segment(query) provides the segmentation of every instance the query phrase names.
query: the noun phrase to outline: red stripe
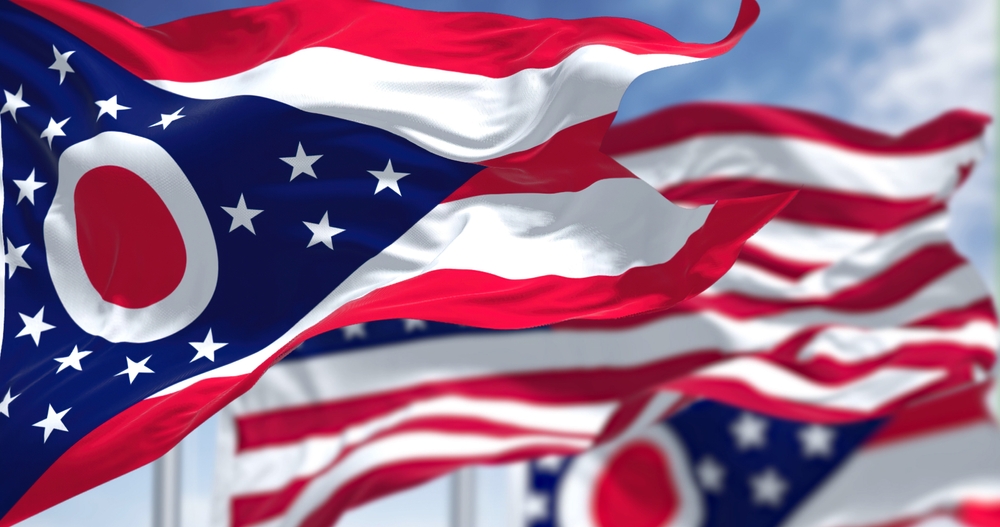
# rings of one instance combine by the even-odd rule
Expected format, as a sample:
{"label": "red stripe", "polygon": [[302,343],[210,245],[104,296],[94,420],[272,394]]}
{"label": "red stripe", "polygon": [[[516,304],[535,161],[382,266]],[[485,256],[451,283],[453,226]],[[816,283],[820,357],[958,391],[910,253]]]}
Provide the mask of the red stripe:
{"label": "red stripe", "polygon": [[992,346],[971,346],[949,341],[943,335],[939,341],[899,346],[878,357],[855,363],[842,363],[825,356],[816,357],[804,362],[797,358],[779,358],[768,355],[760,355],[759,358],[773,362],[815,381],[823,383],[841,383],[850,381],[872,373],[882,368],[891,367],[950,369],[956,377],[965,380],[969,380],[972,366],[976,365],[988,371],[996,361],[996,353]]}
{"label": "red stripe", "polygon": [[970,527],[996,527],[1000,526],[1000,503],[996,502],[988,502],[977,500],[969,500],[962,503],[955,512],[956,519],[963,525]]}
{"label": "red stripe", "polygon": [[483,162],[488,168],[479,172],[447,198],[444,203],[482,195],[527,193],[544,194],[580,191],[601,180],[615,178],[635,178],[637,177],[608,156],[597,150],[599,143],[614,119],[614,113],[574,125],[560,131],[547,141],[531,149]]}
{"label": "red stripe", "polygon": [[238,440],[237,451],[296,442],[312,435],[329,435],[341,432],[347,427],[405,408],[414,402],[444,395],[466,396],[493,401],[519,401],[544,404],[578,404],[604,402],[619,399],[645,389],[651,389],[665,380],[686,374],[722,357],[722,353],[693,350],[685,355],[632,368],[615,368],[609,367],[500,375],[486,378],[433,383],[362,397],[318,402],[312,405],[293,408],[283,408],[241,416],[237,420]]}
{"label": "red stripe", "polygon": [[877,408],[870,412],[843,410],[797,402],[761,393],[744,383],[734,380],[688,376],[682,379],[662,385],[662,389],[670,391],[681,391],[689,395],[706,397],[763,414],[788,419],[824,423],[844,423],[892,414],[907,402],[939,390],[957,386],[960,382],[948,378],[931,384],[926,387]]}
{"label": "red stripe", "polygon": [[620,155],[664,146],[700,136],[726,134],[756,134],[804,139],[826,143],[842,148],[882,154],[901,154],[922,153],[949,148],[981,136],[992,118],[985,115],[965,110],[951,111],[898,136],[893,136],[855,126],[817,114],[794,109],[744,104],[716,103],[694,103],[670,107],[638,119],[614,127],[605,139],[602,149],[612,155]]}
{"label": "red stripe", "polygon": [[873,311],[888,308],[918,293],[935,280],[963,265],[969,265],[953,249],[950,244],[926,246],[898,261],[880,273],[861,283],[826,297],[796,300],[781,300],[769,299],[731,292],[698,296],[678,306],[675,310],[689,312],[714,311],[740,318],[750,318],[773,315],[792,310],[816,307],[847,312]]}
{"label": "red stripe", "polygon": [[986,296],[980,300],[972,302],[968,306],[946,310],[938,312],[906,325],[905,327],[928,327],[946,329],[954,329],[965,325],[971,322],[980,321],[997,324],[997,317],[994,307],[993,298]]}
{"label": "red stripe", "polygon": [[746,244],[743,248],[738,259],[740,263],[748,264],[791,279],[799,279],[808,273],[829,266],[825,263],[808,263],[793,260],[774,255],[757,245]]}
{"label": "red stripe", "polygon": [[779,214],[779,218],[816,225],[856,229],[883,233],[897,229],[923,217],[946,211],[945,203],[930,196],[926,198],[909,200],[885,199],[869,195],[811,187],[805,187],[764,181],[749,176],[740,179],[704,177],[660,190],[662,194],[672,201],[695,205],[713,203],[719,200],[764,195],[797,190],[798,196]]}
{"label": "red stripe", "polygon": [[292,481],[280,490],[253,495],[246,495],[234,498],[230,501],[230,520],[229,527],[241,527],[265,521],[277,517],[286,511],[305,486],[309,483],[310,479],[301,478]]}
{"label": "red stripe", "polygon": [[859,526],[843,526],[847,527],[912,527],[937,519],[949,519],[949,522],[941,522],[945,525],[953,525],[957,527],[1000,527],[1000,503],[972,499],[962,501],[955,507],[946,507],[923,514],[905,516],[884,522]]}
{"label": "red stripe", "polygon": [[731,34],[715,44],[682,44],[663,31],[637,21],[616,18],[527,20],[498,14],[420,11],[360,0],[288,0],[259,7],[229,10],[191,17],[146,29],[106,10],[80,2],[60,0],[14,0],[18,4],[59,25],[139,77],[147,80],[200,81],[221,78],[245,71],[263,63],[311,47],[331,47],[396,63],[503,78],[524,69],[553,67],[582,46],[597,44],[613,46],[635,54],[674,54],[706,58],[724,53],[734,46],[756,19],[760,9],[754,0],[744,0]]}
{"label": "red stripe", "polygon": [[917,436],[981,422],[992,422],[991,414],[986,404],[990,386],[986,383],[977,385],[966,385],[964,388],[913,403],[896,413],[889,422],[865,443],[865,447],[881,446],[897,441],[911,439]]}
{"label": "red stripe", "polygon": [[680,380],[662,385],[662,389],[670,391],[680,391],[692,396],[704,397],[763,414],[789,419],[823,423],[844,423],[872,417],[873,415],[857,412],[833,409],[810,405],[795,403],[788,400],[763,394],[740,382],[717,379],[687,377]]}
{"label": "red stripe", "polygon": [[[294,444],[316,437],[335,437],[347,428],[357,426],[369,420],[387,416],[389,411],[348,420],[351,416],[338,416],[322,406],[337,406],[333,403],[329,405],[317,405],[313,407],[270,414],[268,419],[237,419],[238,442],[237,453],[258,448]],[[445,416],[414,417],[380,430],[363,441],[344,450],[339,459],[372,441],[399,433],[425,431],[480,434],[504,438],[532,435],[542,435],[574,439],[593,439],[593,434],[564,432],[532,428],[471,416]],[[277,426],[286,426],[292,429],[279,433],[269,434],[263,427],[262,421]],[[422,400],[421,399],[415,399],[399,406],[402,410]],[[248,444],[257,439],[257,444]]]}
{"label": "red stripe", "polygon": [[793,196],[777,195],[722,202],[714,206],[702,227],[690,235],[684,246],[667,263],[633,268],[617,276],[598,276],[579,278],[548,276],[519,280],[509,280],[478,271],[448,269],[432,271],[390,286],[386,286],[347,304],[316,326],[318,331],[326,331],[365,321],[405,318],[414,318],[497,329],[511,329],[547,325],[573,318],[606,319],[665,309],[704,290],[730,268],[745,240],[769,220]]}

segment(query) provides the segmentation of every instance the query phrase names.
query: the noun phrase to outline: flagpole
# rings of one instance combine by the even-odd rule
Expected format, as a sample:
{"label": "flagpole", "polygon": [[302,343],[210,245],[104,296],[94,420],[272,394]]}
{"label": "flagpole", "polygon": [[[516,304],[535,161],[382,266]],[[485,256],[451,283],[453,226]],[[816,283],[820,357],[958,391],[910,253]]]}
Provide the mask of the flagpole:
{"label": "flagpole", "polygon": [[475,487],[476,481],[474,467],[467,467],[454,472],[451,476],[451,504],[450,527],[475,527]]}
{"label": "flagpole", "polygon": [[153,494],[152,527],[181,527],[181,457],[180,444],[153,463]]}

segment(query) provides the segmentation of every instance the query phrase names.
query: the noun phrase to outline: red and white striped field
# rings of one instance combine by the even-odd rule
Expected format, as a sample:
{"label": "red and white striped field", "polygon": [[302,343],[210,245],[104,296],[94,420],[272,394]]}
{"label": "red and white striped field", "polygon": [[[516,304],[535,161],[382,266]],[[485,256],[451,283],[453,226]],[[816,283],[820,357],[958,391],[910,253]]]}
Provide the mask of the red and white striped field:
{"label": "red and white striped field", "polygon": [[998,327],[990,296],[976,273],[946,239],[947,200],[983,153],[984,116],[956,111],[894,138],[810,114],[756,106],[701,104],[676,107],[612,129],[603,149],[675,202],[696,205],[724,199],[798,190],[798,195],[774,221],[752,238],[735,266],[705,293],[658,315],[612,322],[573,323],[544,330],[442,337],[280,363],[226,411],[221,435],[216,526],[329,525],[348,508],[422,482],[467,463],[490,463],[584,450],[600,436],[655,419],[673,403],[661,395],[651,407],[642,394],[655,387],[719,399],[764,413],[819,422],[841,422],[897,412],[916,402],[983,379],[994,363]]}

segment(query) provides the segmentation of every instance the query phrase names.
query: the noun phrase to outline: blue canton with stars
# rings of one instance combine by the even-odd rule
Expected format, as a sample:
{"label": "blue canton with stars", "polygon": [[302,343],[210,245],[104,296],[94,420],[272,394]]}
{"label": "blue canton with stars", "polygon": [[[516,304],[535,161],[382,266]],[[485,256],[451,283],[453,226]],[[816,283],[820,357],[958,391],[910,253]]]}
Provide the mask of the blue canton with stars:
{"label": "blue canton with stars", "polygon": [[[885,421],[873,420],[842,425],[820,425],[759,415],[713,401],[703,400],[692,404],[657,425],[671,429],[681,441],[685,459],[671,461],[682,465],[691,475],[703,505],[704,515],[700,527],[769,527],[778,525],[851,455]],[[574,458],[544,458],[531,463],[527,482],[526,527],[573,527],[559,523],[557,498],[560,485]],[[590,507],[585,502],[569,506]]]}
{"label": "blue canton with stars", "polygon": [[[0,381],[0,518],[4,515],[51,464],[79,439],[131,405],[184,379],[245,357],[276,340],[358,267],[385,248],[483,167],[443,159],[385,131],[349,121],[307,113],[260,97],[237,97],[213,101],[192,100],[160,90],[137,78],[57,26],[7,1],[0,0],[0,145],[4,197],[2,223],[6,267]],[[192,323],[166,338],[143,344],[113,343],[86,333],[73,322],[57,296],[47,266],[43,223],[59,184],[58,160],[68,147],[107,131],[119,131],[150,139],[168,152],[188,178],[209,219],[218,254],[219,278],[207,307]]]}

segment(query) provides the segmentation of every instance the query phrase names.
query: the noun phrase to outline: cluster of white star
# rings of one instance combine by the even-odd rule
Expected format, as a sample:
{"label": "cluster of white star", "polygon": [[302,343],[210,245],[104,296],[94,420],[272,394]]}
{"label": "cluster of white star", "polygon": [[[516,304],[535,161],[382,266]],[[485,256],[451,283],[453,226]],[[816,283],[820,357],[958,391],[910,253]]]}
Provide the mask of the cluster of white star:
{"label": "cluster of white star", "polygon": [[[221,207],[232,218],[229,233],[242,227],[256,236],[253,220],[265,210],[248,207],[245,196],[241,193],[235,207]],[[330,225],[329,210],[316,222],[302,222],[312,235],[306,247],[321,245],[334,250],[332,238],[345,230]],[[308,155],[300,141],[293,156],[278,158],[292,168],[290,181],[301,175],[318,178],[313,166],[323,155]],[[44,320],[45,307],[43,305],[34,316],[19,313],[24,326],[15,337],[31,337],[36,347],[40,347],[42,333],[55,329],[54,325]],[[32,244],[18,245],[7,237],[4,255],[8,280],[13,279],[18,269],[32,269],[25,256]],[[399,181],[410,174],[395,171],[390,158],[384,169],[367,171],[377,179],[374,195],[388,189],[402,197]],[[39,181],[33,168],[25,178],[12,180],[18,189],[17,206],[26,200],[28,205],[34,206],[36,193],[49,182]],[[15,93],[3,89],[4,103],[0,110],[0,116],[8,114],[16,125],[19,111],[33,106],[25,100],[24,86],[20,85]],[[120,112],[134,110],[120,101],[117,93],[94,103],[98,108],[96,120],[109,119],[118,120]],[[67,356],[54,358],[58,365],[53,374],[57,375],[68,369],[83,372],[85,358],[94,353],[75,346]],[[216,341],[210,328],[203,341],[189,343],[196,351],[190,363],[203,358],[214,363],[216,351],[228,344]],[[76,50],[62,51],[53,45],[54,62],[48,68],[57,72],[59,86],[65,82],[68,74],[76,73],[70,62]],[[44,429],[43,442],[47,441],[53,431],[68,431],[62,420],[71,409],[56,411],[50,404],[46,418],[33,425]],[[156,373],[149,365],[151,355],[138,361],[126,356],[126,368],[114,376],[124,376],[131,385],[140,375]],[[50,116],[48,124],[38,138],[45,140],[51,150],[56,139],[67,137],[64,128],[70,120],[69,116],[58,121]],[[160,115],[160,119],[147,127],[166,130],[174,123],[186,117],[182,107],[172,112]],[[343,328],[345,340],[367,339],[364,323]],[[10,418],[10,406],[21,394],[14,395],[9,387],[6,394],[0,402],[0,414]],[[403,325],[407,333],[426,329],[426,323],[418,320],[405,320]]]}
{"label": "cluster of white star", "polygon": [[[44,321],[44,305],[33,317],[19,313],[24,326],[15,338],[30,336],[36,347],[40,346],[42,333],[54,329],[55,326]],[[79,346],[75,346],[68,356],[53,358],[59,365],[53,373],[57,375],[70,368],[79,372],[83,371],[83,359],[92,354],[91,350],[80,350]],[[204,341],[188,343],[197,351],[190,362],[203,358],[215,362],[215,352],[228,344],[214,341],[212,331],[210,328]],[[50,404],[47,417],[32,426],[44,428],[43,443],[47,440],[53,430],[68,431],[61,420],[70,409],[56,412]],[[155,372],[146,364],[153,355],[136,362],[126,355],[126,368],[114,376],[126,375],[130,386],[140,374],[151,374]],[[10,418],[10,404],[22,394],[13,395],[9,387],[6,394],[0,402],[0,414]]]}
{"label": "cluster of white star", "polygon": [[[44,320],[45,307],[43,305],[34,316],[18,313],[24,326],[15,337],[30,337],[37,348],[41,346],[42,333],[55,329],[54,325]],[[6,249],[4,254],[8,280],[12,280],[18,269],[32,269],[24,257],[31,244],[18,245],[6,238]],[[53,431],[69,432],[62,419],[70,412],[71,408],[57,411],[49,404],[46,418],[32,425],[43,429],[43,443],[47,441]],[[36,191],[48,184],[36,178],[36,172],[33,168],[25,179],[13,180],[18,189],[17,206],[27,199],[27,205],[34,206]],[[14,93],[3,89],[5,101],[0,110],[0,116],[8,114],[17,125],[17,111],[32,107],[25,99],[23,85]],[[61,374],[64,370],[71,369],[82,372],[84,368],[84,359],[94,353],[75,346],[67,356],[53,358],[59,365],[54,371],[55,376]],[[204,341],[188,343],[196,350],[191,362],[204,358],[210,361],[215,362],[215,352],[228,344],[215,341],[210,328]],[[97,121],[106,116],[117,121],[120,112],[133,109],[120,103],[116,94],[104,100],[94,102],[98,108]],[[126,368],[114,376],[125,376],[131,385],[139,375],[155,373],[147,364],[152,355],[137,361],[126,356]],[[55,61],[49,68],[59,73],[58,84],[62,85],[69,73],[76,73],[69,61],[75,51],[61,52],[53,45]],[[40,139],[45,139],[51,149],[54,139],[67,136],[63,128],[71,118],[57,121],[50,116],[48,125],[40,135]],[[160,120],[150,125],[150,128],[160,126],[164,131],[171,124],[184,117],[181,108],[169,114],[160,114]],[[0,415],[10,418],[11,404],[23,394],[15,394],[9,387],[0,403]]]}
{"label": "cluster of white star", "polygon": [[[775,467],[768,467],[763,470],[750,476],[747,483],[751,491],[751,499],[755,505],[762,507],[781,508],[790,485]],[[769,423],[766,419],[748,412],[743,412],[729,427],[736,450],[743,452],[766,449]],[[833,455],[836,433],[833,429],[815,424],[799,428],[797,435],[801,448],[800,452],[803,458],[829,458]],[[725,492],[726,468],[711,455],[704,455],[695,466],[695,475],[701,487],[708,493],[719,494]]]}
{"label": "cluster of white star", "polygon": [[[340,328],[345,341],[362,340],[367,339],[368,335],[365,323],[358,323]],[[427,330],[427,322],[422,320],[414,319],[402,319],[403,327],[406,334],[423,331]]]}
{"label": "cluster of white star", "polygon": [[[313,165],[322,158],[322,154],[307,154],[301,142],[298,142],[295,155],[278,158],[292,168],[289,181],[294,181],[298,176],[303,175],[318,179]],[[223,206],[222,209],[232,217],[229,233],[243,227],[252,234],[257,235],[252,220],[265,211],[263,209],[249,208],[244,195],[241,194],[235,206],[231,207]],[[333,251],[333,237],[344,232],[341,228],[331,226],[329,218],[329,211],[326,211],[317,223],[303,221],[304,225],[311,231],[311,237],[306,248],[321,244]],[[402,193],[398,182],[410,173],[396,172],[393,168],[391,159],[389,159],[384,170],[368,170],[370,174],[377,179],[374,195],[386,189],[391,190],[401,197]]]}
{"label": "cluster of white star", "polygon": [[[5,103],[0,110],[0,116],[8,112],[17,123],[17,111],[32,106],[24,100],[23,86],[19,86],[18,91],[14,93],[4,90]],[[133,109],[119,103],[117,94],[106,99],[94,101],[98,108],[97,121],[106,115],[113,119],[118,120],[118,112]],[[53,44],[53,53],[56,61],[48,68],[59,72],[59,85],[64,83],[67,73],[76,73],[69,63],[70,58],[76,51],[60,52]],[[63,128],[70,120],[69,116],[59,121],[50,116],[48,126],[40,133],[40,139],[47,140],[49,147],[52,148],[54,138],[67,136]],[[184,117],[181,113],[183,107],[170,114],[161,114],[160,120],[148,126],[150,127],[161,126],[164,131],[172,123]]]}

